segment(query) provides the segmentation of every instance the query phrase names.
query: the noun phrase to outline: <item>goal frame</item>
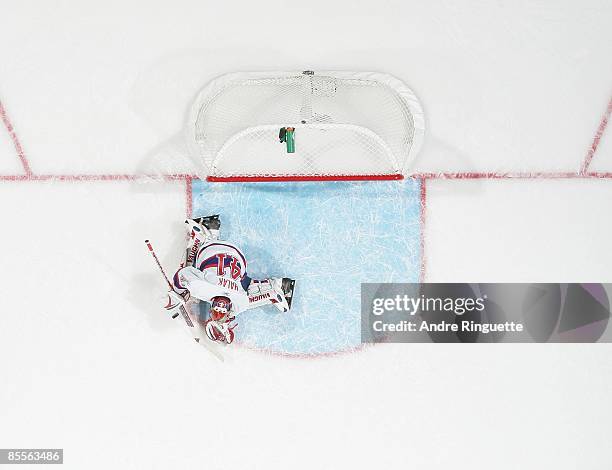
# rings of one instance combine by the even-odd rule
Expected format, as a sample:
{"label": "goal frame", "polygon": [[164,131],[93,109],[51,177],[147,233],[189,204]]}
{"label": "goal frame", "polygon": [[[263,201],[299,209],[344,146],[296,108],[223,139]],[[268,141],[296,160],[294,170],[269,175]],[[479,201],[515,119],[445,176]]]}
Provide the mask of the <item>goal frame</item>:
{"label": "goal frame", "polygon": [[[197,150],[200,161],[206,169],[205,181],[219,183],[223,182],[248,183],[276,182],[349,181],[394,181],[403,180],[408,171],[408,167],[412,164],[422,145],[425,131],[425,125],[423,109],[418,99],[412,90],[403,82],[394,76],[386,73],[378,72],[332,71],[317,71],[315,75],[343,79],[370,80],[387,87],[390,91],[398,96],[408,109],[413,120],[413,136],[409,151],[403,158],[397,172],[385,174],[335,174],[289,175],[272,175],[268,174],[256,175],[219,175],[211,174],[212,161],[207,164],[199,152],[199,140],[196,124],[202,110],[206,108],[220,93],[234,82],[251,79],[284,78],[296,77],[303,74],[312,75],[312,71],[262,71],[258,72],[237,72],[229,73],[219,76],[211,81],[198,93],[189,113],[189,133],[188,138]],[[230,140],[237,135],[233,135],[226,142]]]}

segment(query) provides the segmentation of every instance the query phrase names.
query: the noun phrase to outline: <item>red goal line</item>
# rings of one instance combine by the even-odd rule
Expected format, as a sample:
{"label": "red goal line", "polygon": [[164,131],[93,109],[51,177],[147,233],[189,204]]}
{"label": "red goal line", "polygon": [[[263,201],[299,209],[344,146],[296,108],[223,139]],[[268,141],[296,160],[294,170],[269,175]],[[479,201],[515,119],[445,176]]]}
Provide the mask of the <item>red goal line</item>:
{"label": "red goal line", "polygon": [[209,182],[299,182],[310,182],[316,181],[320,182],[327,181],[375,181],[398,180],[404,179],[403,174],[388,174],[386,175],[264,175],[242,176],[209,176],[205,179]]}

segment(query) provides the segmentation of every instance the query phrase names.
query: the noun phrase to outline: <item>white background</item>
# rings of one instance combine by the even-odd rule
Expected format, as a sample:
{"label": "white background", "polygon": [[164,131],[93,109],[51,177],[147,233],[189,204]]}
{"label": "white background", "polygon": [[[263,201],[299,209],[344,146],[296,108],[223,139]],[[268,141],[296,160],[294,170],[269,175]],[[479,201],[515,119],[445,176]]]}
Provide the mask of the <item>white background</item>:
{"label": "white background", "polygon": [[[0,447],[65,447],[65,468],[213,468],[339,468],[602,469],[610,467],[612,358],[609,345],[393,345],[332,358],[291,360],[235,348],[223,365],[203,353],[156,306],[164,288],[141,241],[150,236],[167,259],[185,213],[184,183],[1,181],[0,186],[1,227],[0,381]],[[191,100],[207,80],[222,73],[241,70],[318,69],[376,70],[396,74],[421,98],[427,118],[427,139],[414,171],[575,172],[580,168],[612,94],[612,7],[608,1],[427,2],[393,1],[226,2],[205,0],[162,2],[6,2],[0,16],[0,97],[35,174],[134,174],[147,170],[155,156],[175,171],[186,171],[184,162],[168,157],[168,146],[183,126]],[[611,179],[428,180],[426,229],[427,279],[431,281],[612,281]],[[0,174],[13,175],[23,172],[8,132],[0,132]],[[612,172],[612,139],[609,132],[602,137],[590,169]]]}

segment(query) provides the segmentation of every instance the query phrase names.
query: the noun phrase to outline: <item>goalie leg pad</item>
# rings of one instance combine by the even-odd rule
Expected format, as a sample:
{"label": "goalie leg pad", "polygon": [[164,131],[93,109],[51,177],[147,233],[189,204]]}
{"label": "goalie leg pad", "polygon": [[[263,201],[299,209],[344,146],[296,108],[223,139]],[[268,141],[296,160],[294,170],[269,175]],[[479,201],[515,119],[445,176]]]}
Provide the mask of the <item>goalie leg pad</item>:
{"label": "goalie leg pad", "polygon": [[[283,289],[283,282],[285,278],[274,278],[276,279],[256,280],[252,280],[248,288],[249,308],[254,308],[266,305],[274,305],[280,312],[287,312],[290,307],[290,302],[287,298]],[[291,284],[289,298],[291,298],[293,293],[293,288]]]}
{"label": "goalie leg pad", "polygon": [[196,221],[196,219],[186,219],[185,222],[188,231],[189,237],[187,244],[184,266],[193,266],[200,247],[208,243],[217,239],[218,237],[207,228]]}

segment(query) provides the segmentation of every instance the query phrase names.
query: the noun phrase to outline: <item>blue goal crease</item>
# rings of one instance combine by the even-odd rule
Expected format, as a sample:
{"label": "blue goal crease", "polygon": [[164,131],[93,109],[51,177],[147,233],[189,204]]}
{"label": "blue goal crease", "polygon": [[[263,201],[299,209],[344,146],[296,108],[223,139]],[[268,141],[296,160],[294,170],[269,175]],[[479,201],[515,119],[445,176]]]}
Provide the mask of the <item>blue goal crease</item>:
{"label": "blue goal crease", "polygon": [[296,294],[289,314],[280,314],[275,308],[263,308],[246,311],[237,317],[236,340],[250,347],[292,354],[320,354],[350,349],[360,345],[360,284],[364,282],[418,282],[421,258],[420,235],[420,180],[406,180],[401,182],[247,183],[214,184],[194,180],[192,192],[194,216],[221,214],[221,237],[238,245],[247,257],[249,276],[253,278],[288,277],[296,279]]}

